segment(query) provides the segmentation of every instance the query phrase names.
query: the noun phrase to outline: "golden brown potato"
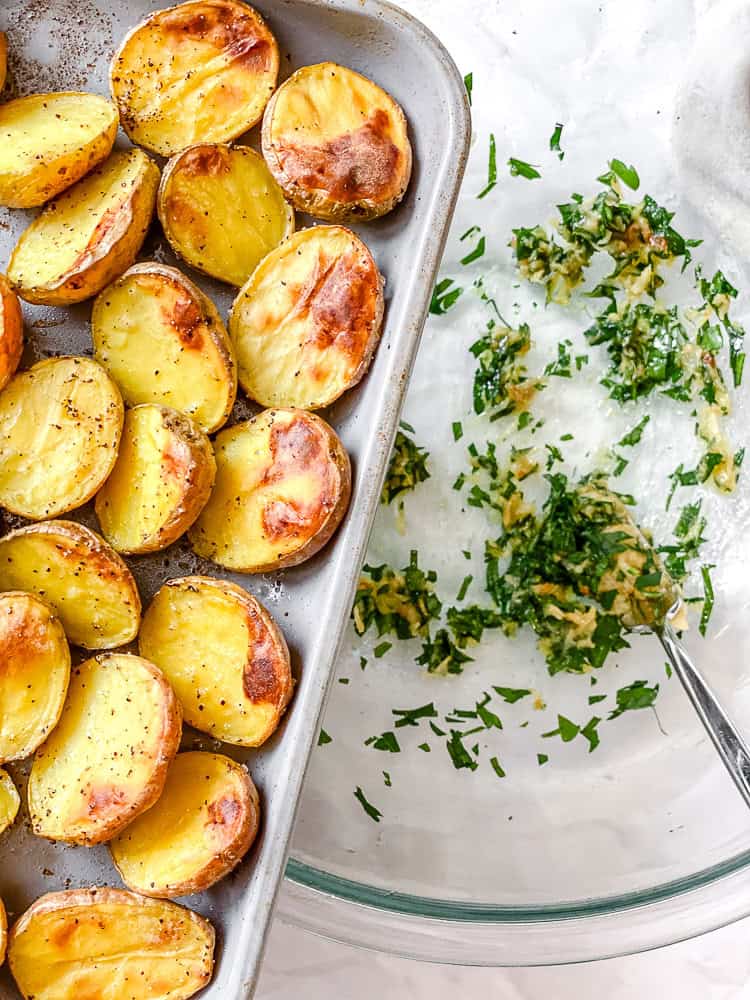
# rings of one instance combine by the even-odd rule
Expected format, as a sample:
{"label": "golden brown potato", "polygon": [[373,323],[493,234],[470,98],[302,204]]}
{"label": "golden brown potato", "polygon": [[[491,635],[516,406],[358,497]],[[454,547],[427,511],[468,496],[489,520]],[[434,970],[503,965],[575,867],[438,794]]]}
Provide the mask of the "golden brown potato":
{"label": "golden brown potato", "polygon": [[215,478],[216,465],[210,440],[189,417],[175,410],[153,404],[142,404],[126,412],[122,439],[116,464],[109,478],[96,497],[95,508],[104,537],[119,552],[137,554],[158,551],[172,543],[192,525],[207,501]]}
{"label": "golden brown potato", "polygon": [[116,460],[124,414],[122,400],[115,384],[100,364],[86,357],[58,357],[40,361],[30,369],[15,376],[0,395],[0,505],[14,513],[36,521],[76,509],[90,499],[108,477]]}
{"label": "golden brown potato", "polygon": [[209,982],[213,972],[215,935],[211,924],[199,915],[175,903],[146,898],[119,888],[97,887],[49,893],[37,900],[15,923],[8,937],[8,959],[11,972],[25,1000],[178,1000],[186,1000]]}
{"label": "golden brown potato", "polygon": [[332,536],[348,508],[351,489],[350,460],[334,430],[316,415],[300,410],[267,410],[218,434],[215,444],[217,478],[210,499],[189,534],[195,552],[227,568],[245,572],[264,572],[299,564],[318,552]]}
{"label": "golden brown potato", "polygon": [[250,848],[258,829],[260,809],[258,793],[246,769],[224,755],[197,751],[178,754],[170,766],[163,792],[158,802],[121,832],[110,844],[112,858],[127,887],[148,896],[172,898],[206,890],[235,868]]}
{"label": "golden brown potato", "polygon": [[64,92],[48,94],[36,94],[10,101],[0,106],[0,205],[16,208],[28,208],[42,205],[75,183],[109,155],[115,140],[118,124],[117,112],[112,102],[93,94]]}
{"label": "golden brown potato", "polygon": [[4,88],[7,74],[7,59],[8,51],[7,36],[4,32],[0,32],[0,92]]}
{"label": "golden brown potato", "polygon": [[95,295],[133,263],[144,240],[154,213],[160,174],[158,167],[140,150],[133,149],[115,153],[102,165],[48,205],[22,234],[10,260],[8,278],[21,297],[32,304],[67,305],[83,301]]}
{"label": "golden brown potato", "polygon": [[134,143],[168,157],[197,142],[223,142],[240,136],[259,120],[277,80],[279,58],[277,42],[259,14],[250,6],[237,0],[195,0],[152,14],[126,37],[113,61],[111,71],[111,90],[119,109],[122,126]]}
{"label": "golden brown potato", "polygon": [[92,334],[96,356],[117,383],[127,404],[154,403],[172,407],[187,414],[206,432],[214,432],[226,422],[236,398],[237,378],[233,349],[223,323],[213,303],[187,278],[175,268],[150,262],[135,264],[96,298],[92,315]]}
{"label": "golden brown potato", "polygon": [[0,966],[4,962],[6,954],[7,944],[7,914],[2,899],[0,899]]}
{"label": "golden brown potato", "polygon": [[247,146],[201,144],[191,147],[173,157],[165,168],[158,196],[158,214],[165,233],[174,251],[192,266],[222,281],[239,286],[244,283],[264,256],[294,231],[294,213],[261,156]]}
{"label": "golden brown potato", "polygon": [[263,152],[272,173],[291,202],[297,208],[329,221],[346,222],[366,221],[387,213],[403,198],[411,176],[412,152],[403,111],[389,95],[373,82],[350,69],[330,62],[300,68],[279,87],[266,108],[262,131]]}
{"label": "golden brown potato", "polygon": [[13,591],[0,594],[0,763],[25,758],[38,748],[59,720],[68,688],[71,657],[63,626],[50,607],[32,593]]}
{"label": "golden brown potato", "polygon": [[184,719],[189,725],[226,743],[248,747],[260,746],[275,731],[293,692],[289,652],[282,633],[267,610],[251,595],[233,583],[207,577],[186,577],[167,581],[157,593],[144,616],[139,637],[139,652],[160,668],[171,684],[182,706]]}
{"label": "golden brown potato", "polygon": [[55,840],[90,845],[109,840],[158,799],[163,789],[169,764],[177,752],[181,736],[181,710],[173,691],[159,669],[144,659],[130,654],[106,653],[91,658],[73,669],[68,694],[59,724],[34,757],[28,784],[28,808],[34,834]]}
{"label": "golden brown potato", "polygon": [[12,287],[6,278],[0,274],[0,391],[6,386],[16,371],[20,362],[23,350],[23,319],[19,301]]}
{"label": "golden brown potato", "polygon": [[[20,795],[8,772],[0,767],[0,835],[13,824],[18,813],[20,805]],[[5,915],[2,909],[2,903],[0,899],[0,964],[2,964],[3,945],[4,921]]]}
{"label": "golden brown potato", "polygon": [[316,409],[329,405],[364,376],[380,336],[383,312],[383,282],[369,250],[353,232],[338,226],[318,226],[298,232],[264,259],[235,299],[228,326],[237,355],[240,383],[247,394],[263,405]]}
{"label": "golden brown potato", "polygon": [[135,581],[124,562],[99,535],[84,526],[70,521],[58,520],[31,525],[14,531],[0,539],[0,590],[24,590],[38,595],[56,611],[70,642],[88,649],[107,649],[126,644],[136,637],[140,622],[141,603]]}

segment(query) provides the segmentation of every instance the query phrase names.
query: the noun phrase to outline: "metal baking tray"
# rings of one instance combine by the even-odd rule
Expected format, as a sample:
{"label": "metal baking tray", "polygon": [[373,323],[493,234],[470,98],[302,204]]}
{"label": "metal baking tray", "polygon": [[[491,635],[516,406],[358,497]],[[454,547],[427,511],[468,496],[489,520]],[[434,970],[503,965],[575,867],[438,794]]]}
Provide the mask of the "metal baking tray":
{"label": "metal baking tray", "polygon": [[[386,281],[386,317],[383,336],[370,371],[361,385],[324,413],[340,435],[353,461],[354,487],[350,512],[334,540],[316,557],[298,568],[267,575],[235,575],[197,558],[183,541],[160,555],[128,559],[146,603],[166,578],[195,572],[229,578],[247,588],[275,615],[290,645],[297,685],[289,711],[275,736],[260,750],[228,753],[246,762],[262,796],[263,823],[252,852],[234,873],[211,890],[184,901],[208,917],[217,928],[217,961],[214,979],[202,995],[211,999],[249,998],[253,994],[278,885],[282,877],[302,782],[321,716],[381,488],[404,394],[417,348],[465,164],[470,136],[470,114],[463,81],[446,50],[423,25],[384,0],[258,0],[256,4],[280,42],[282,79],[299,66],[324,60],[341,62],[373,78],[398,100],[406,112],[415,155],[412,181],[405,201],[384,219],[355,227],[374,255]],[[0,27],[9,34],[9,96],[53,90],[88,90],[108,95],[108,64],[119,38],[147,14],[170,4],[160,0],[2,0]],[[106,848],[73,848],[32,837],[24,815],[0,842],[0,892],[12,920],[39,895],[49,891],[89,884],[121,884]],[[52,354],[91,353],[89,329],[90,302],[68,310],[23,305],[29,344],[24,364]],[[198,283],[226,316],[234,290],[194,272],[174,259],[156,223],[139,257],[175,263]],[[0,271],[31,213],[0,210]],[[219,744],[186,729],[184,745],[218,748]],[[18,997],[7,968],[0,975],[0,998]],[[234,410],[233,421],[255,411],[243,398]],[[94,514],[86,507],[72,516],[96,528]],[[13,776],[23,786],[26,768],[10,766]],[[243,140],[258,147],[257,127]],[[298,214],[299,227],[314,221]],[[3,531],[17,522],[5,516]]]}

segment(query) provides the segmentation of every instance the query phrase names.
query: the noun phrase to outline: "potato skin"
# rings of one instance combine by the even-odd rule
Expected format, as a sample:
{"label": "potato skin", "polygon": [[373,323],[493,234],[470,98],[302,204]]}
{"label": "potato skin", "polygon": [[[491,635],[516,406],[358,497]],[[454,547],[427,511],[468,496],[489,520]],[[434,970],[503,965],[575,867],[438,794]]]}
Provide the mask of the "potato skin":
{"label": "potato skin", "polygon": [[[157,800],[163,790],[168,768],[180,745],[182,720],[180,705],[167,681],[155,665],[133,654],[105,653],[93,657],[73,669],[67,700],[58,726],[36,753],[29,777],[27,793],[29,814],[35,835],[86,846],[107,842]],[[144,720],[145,711],[151,714],[151,727]],[[112,700],[120,695],[123,699],[119,705]],[[119,736],[127,721],[129,727]],[[127,719],[134,713],[138,719]]]}
{"label": "potato skin", "polygon": [[[117,134],[118,118],[114,104],[97,95],[77,92],[62,92],[47,94],[36,94],[16,99],[0,106],[0,139],[12,149],[23,129],[34,129],[34,142],[28,144],[29,155],[22,161],[18,160],[4,168],[0,164],[0,204],[12,208],[28,208],[40,206],[58,195],[76,182],[105,159],[111,151]],[[90,122],[96,116],[98,127],[81,137],[82,122]],[[60,134],[62,128],[68,134],[66,142],[59,141],[51,146],[50,135]]]}
{"label": "potato skin", "polygon": [[[173,409],[152,404],[142,404],[127,411],[118,459],[109,478],[96,496],[95,509],[104,536],[117,551],[130,554],[141,554],[163,550],[182,535],[194,522],[207,502],[215,479],[216,465],[210,440],[189,417]],[[149,512],[160,506],[158,522],[138,532],[122,522],[129,514],[136,517],[139,509]],[[156,489],[148,489],[148,464],[159,469],[159,483]],[[147,450],[159,433],[163,435],[162,452],[148,454]],[[141,485],[136,496],[133,486],[137,480]],[[174,488],[168,492],[170,482]]]}
{"label": "potato skin", "polygon": [[[211,981],[214,963],[215,933],[212,924],[195,912],[171,902],[150,899],[122,889],[103,886],[47,893],[30,906],[14,924],[8,937],[8,960],[12,974],[25,1000],[84,1000],[84,995],[92,998],[110,992],[113,982],[128,980],[128,1000],[186,1000]],[[112,957],[112,941],[121,943],[122,952]]]}
{"label": "potato skin", "polygon": [[[351,468],[349,458],[334,430],[315,414],[295,409],[265,410],[250,420],[220,432],[215,443],[217,470],[216,484],[208,503],[188,535],[196,553],[230,569],[248,573],[267,572],[300,564],[313,556],[330,540],[347,510],[351,493]],[[285,496],[279,484],[289,477],[298,481],[304,476],[309,477],[312,496]]]}
{"label": "potato skin", "polygon": [[[126,644],[136,637],[140,623],[141,603],[135,580],[123,560],[100,536],[83,525],[67,520],[55,520],[31,525],[12,531],[0,539],[0,590],[25,590],[34,593],[51,604],[59,616],[70,642],[88,649],[106,649]],[[94,593],[93,582],[103,585],[100,593]],[[117,608],[119,617],[115,622],[111,608]],[[86,580],[84,571],[91,573],[95,580]]]}
{"label": "potato skin", "polygon": [[20,362],[23,351],[23,320],[20,303],[10,283],[5,276],[0,274],[0,391],[6,386],[16,371]]}
{"label": "potato skin", "polygon": [[7,944],[7,915],[3,901],[0,898],[0,966],[4,962],[6,954]]}
{"label": "potato skin", "polygon": [[384,307],[383,280],[368,247],[351,231],[339,226],[315,226],[298,232],[266,256],[234,300],[228,326],[237,355],[240,384],[249,397],[263,405],[317,409],[326,407],[359,382],[367,370],[380,338]]}
{"label": "potato skin", "polygon": [[8,49],[7,36],[5,32],[0,32],[0,92],[4,88],[7,74],[7,63]]}
{"label": "potato skin", "polygon": [[104,369],[89,357],[62,357],[47,358],[13,377],[0,396],[0,504],[13,513],[36,521],[62,514],[82,506],[96,493],[114,467],[125,412],[118,389]]}
{"label": "potato skin", "polygon": [[[117,383],[127,404],[156,403],[185,412],[207,433],[215,432],[226,422],[235,402],[237,387],[237,371],[232,345],[220,314],[211,300],[189,279],[176,268],[154,262],[142,262],[134,265],[96,298],[92,314],[92,332],[95,354]],[[142,349],[130,357],[126,349],[135,342]],[[139,319],[138,308],[145,310]]]}
{"label": "potato skin", "polygon": [[223,144],[197,144],[173,156],[164,169],[158,195],[158,216],[173,251],[191,266],[217,279],[236,286],[242,285],[265,255],[294,232],[295,215],[261,156],[249,147]]}
{"label": "potato skin", "polygon": [[[288,648],[282,632],[270,614],[251,594],[231,582],[209,577],[190,576],[167,581],[156,594],[145,614],[139,636],[139,653],[160,667],[172,685],[181,703],[185,721],[198,730],[233,746],[259,747],[275,732],[291,698],[294,685]],[[221,648],[212,638],[222,635]],[[244,646],[239,649],[241,635]]]}
{"label": "potato skin", "polygon": [[[412,151],[403,110],[391,96],[367,78],[346,67],[329,62],[299,68],[278,88],[265,110],[262,128],[262,150],[270,169],[287,197],[295,207],[327,221],[356,223],[375,219],[392,210],[402,199],[408,186],[412,169]],[[349,119],[345,130],[329,128],[326,123],[335,120],[340,125],[342,116],[348,113]]]}
{"label": "potato skin", "polygon": [[62,625],[49,605],[31,593],[13,591],[0,594],[0,763],[22,759],[33,753],[47,737],[60,718],[69,683],[71,658],[67,641]]}
{"label": "potato skin", "polygon": [[[78,303],[96,295],[134,262],[153,218],[160,175],[159,168],[140,149],[114,153],[107,162],[47,206],[21,236],[9,263],[8,276],[17,293],[29,303],[62,306]],[[74,250],[63,245],[76,223],[90,226],[95,207],[97,222],[86,243]],[[58,254],[61,258],[53,273],[35,274],[35,260],[41,254],[48,260]],[[107,190],[106,208],[100,206],[100,188]],[[66,216],[66,228],[60,231],[60,220]],[[126,186],[127,174],[133,174],[132,184]]]}
{"label": "potato skin", "polygon": [[150,15],[127,35],[113,59],[110,75],[111,90],[120,112],[122,127],[134,143],[167,157],[197,142],[225,142],[239,137],[258,121],[277,82],[279,58],[277,42],[260,15],[250,5],[236,0],[192,0]]}
{"label": "potato skin", "polygon": [[[194,751],[177,755],[171,765],[161,797],[150,809],[135,820],[109,844],[112,858],[125,884],[131,889],[144,895],[161,898],[174,898],[207,890],[236,867],[247,853],[257,833],[260,819],[260,803],[257,790],[246,769],[224,755]],[[159,864],[174,864],[173,855],[179,851],[184,857],[185,837],[196,837],[194,857],[179,881],[164,879]],[[188,824],[192,818],[198,828],[194,832]],[[179,832],[170,834],[179,825]]]}
{"label": "potato skin", "polygon": [[[20,807],[20,796],[12,779],[6,770],[0,766],[0,834],[13,825]],[[0,945],[3,931],[2,920],[4,914],[0,912]],[[1,954],[3,949],[0,947],[0,964],[2,964]],[[2,900],[0,900],[0,911],[2,910]]]}

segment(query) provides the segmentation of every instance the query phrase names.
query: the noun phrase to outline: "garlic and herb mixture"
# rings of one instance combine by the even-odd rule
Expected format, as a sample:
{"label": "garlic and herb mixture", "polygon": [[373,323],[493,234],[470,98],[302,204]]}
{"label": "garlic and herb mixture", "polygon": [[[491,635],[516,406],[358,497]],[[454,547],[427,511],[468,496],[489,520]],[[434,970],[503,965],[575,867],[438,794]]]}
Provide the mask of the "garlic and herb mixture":
{"label": "garlic and herb mixture", "polygon": [[[707,277],[694,257],[702,240],[685,238],[673,224],[673,215],[648,194],[639,197],[640,179],[635,168],[613,158],[591,194],[575,193],[556,208],[553,222],[516,228],[506,236],[518,283],[544,288],[540,309],[563,312],[579,322],[586,353],[562,335],[553,346],[553,355],[540,361],[534,334],[534,314],[515,303],[512,321],[502,315],[486,285],[487,239],[477,224],[459,238],[469,248],[459,262],[474,281],[439,280],[430,308],[449,327],[451,310],[463,295],[477,295],[485,311],[485,324],[467,354],[466,379],[473,383],[471,441],[459,414],[446,413],[457,448],[465,448],[464,467],[452,483],[458,512],[472,506],[486,515],[483,579],[467,573],[456,594],[443,593],[438,575],[406,541],[401,563],[364,566],[352,613],[356,634],[373,637],[372,656],[379,661],[401,640],[417,640],[416,665],[435,675],[461,675],[488,631],[499,630],[508,638],[531,632],[549,674],[584,674],[589,685],[588,706],[597,705],[608,697],[591,690],[606,664],[634,641],[633,631],[659,627],[679,596],[696,607],[698,629],[704,636],[715,600],[709,563],[700,564],[707,523],[699,493],[674,510],[671,537],[653,538],[636,523],[639,498],[616,488],[629,463],[649,461],[639,450],[657,396],[669,400],[670,420],[691,424],[701,455],[694,467],[681,463],[663,483],[663,506],[670,512],[678,489],[703,486],[728,495],[736,488],[744,453],[726,430],[733,392],[741,385],[745,358],[742,327],[729,315],[738,292],[720,270]],[[375,750],[400,753],[399,728],[421,726],[429,739],[417,747],[429,753],[437,736],[457,768],[477,769],[482,759],[479,742],[491,730],[504,729],[498,706],[517,703],[544,710],[555,692],[552,685],[542,694],[529,688],[493,686],[467,706],[441,714],[432,702],[413,709],[394,709],[393,728],[368,738],[364,743]],[[582,474],[573,432],[542,443],[539,397],[573,393],[580,372],[595,377],[612,404],[640,417]],[[401,424],[381,502],[395,505],[398,530],[408,536],[403,497],[441,480],[440,463],[427,453],[412,425]],[[586,740],[590,752],[600,744],[600,723],[655,704],[660,684],[637,680],[615,691],[608,711],[577,722],[558,714],[556,727],[541,734],[543,739]],[[512,157],[506,162],[511,177],[532,181],[544,179],[541,167]],[[477,197],[483,199],[498,183],[498,144],[490,137],[487,183]],[[557,123],[548,144],[562,161],[563,126]],[[499,778],[506,774],[497,754],[487,760]],[[455,561],[472,560],[472,552],[456,550]],[[549,753],[538,752],[538,765],[549,762]]]}

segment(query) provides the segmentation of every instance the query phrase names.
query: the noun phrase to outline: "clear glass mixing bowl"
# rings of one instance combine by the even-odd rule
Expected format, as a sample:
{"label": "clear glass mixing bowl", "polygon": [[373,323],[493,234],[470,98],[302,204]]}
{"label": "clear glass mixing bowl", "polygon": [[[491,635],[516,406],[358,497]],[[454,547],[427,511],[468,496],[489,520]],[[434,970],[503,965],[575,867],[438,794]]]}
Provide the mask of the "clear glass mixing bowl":
{"label": "clear glass mixing bowl", "polygon": [[[333,741],[316,749],[306,786],[280,909],[281,917],[343,940],[420,958],[471,963],[524,964],[584,960],[648,948],[707,930],[750,913],[750,819],[675,679],[668,681],[657,640],[638,636],[629,651],[601,669],[597,691],[608,694],[640,677],[661,684],[656,711],[633,712],[601,726],[602,744],[590,755],[583,740],[564,745],[540,736],[556,724],[557,711],[582,722],[588,681],[577,676],[548,676],[531,639],[488,638],[460,677],[429,677],[412,662],[419,645],[399,643],[382,659],[372,659],[372,641],[356,642],[352,632],[339,659],[338,676],[323,724]],[[530,320],[540,342],[579,337],[586,317],[543,307],[537,296],[516,285],[506,244],[512,227],[547,220],[571,191],[588,191],[613,155],[638,166],[645,189],[677,211],[680,231],[707,239],[699,254],[708,270],[719,264],[742,290],[750,288],[749,244],[741,215],[750,130],[745,59],[750,21],[737,5],[703,3],[699,21],[691,0],[614,2],[477,3],[459,20],[450,0],[413,0],[405,5],[447,42],[462,71],[473,71],[475,146],[443,272],[467,287],[480,273],[504,315]],[[464,464],[464,444],[488,434],[487,425],[470,416],[471,357],[466,349],[485,327],[484,306],[468,289],[450,315],[429,322],[404,414],[432,455],[433,479],[407,500],[405,538],[392,509],[382,509],[372,540],[370,561],[405,565],[410,547],[419,548],[421,564],[438,569],[441,590],[450,602],[466,572],[481,580],[483,541],[491,532],[483,515],[462,507],[450,484]],[[687,643],[736,719],[750,731],[750,659],[748,489],[745,482],[731,499],[705,493],[703,504],[710,521],[705,560],[715,564],[716,608],[705,641],[693,630]],[[441,740],[423,727],[398,729],[401,754],[374,751],[363,740],[393,727],[392,709],[434,702],[441,712],[476,701],[493,684],[535,688],[550,707],[535,713],[527,701],[497,707],[505,728],[479,737],[484,765],[474,772],[454,769]],[[643,442],[620,484],[640,498],[639,516],[659,536],[670,530],[686,492],[666,514],[667,474],[697,450],[691,426],[664,401],[656,401]],[[568,461],[583,471],[599,451],[635,424],[641,410],[620,411],[603,400],[593,363],[588,373],[540,398],[548,439],[575,432]],[[469,272],[458,263],[468,248],[457,236],[478,223],[488,239],[486,256]],[[484,201],[475,200],[486,181],[488,133],[497,136],[499,184]],[[542,181],[511,178],[505,165],[511,155],[540,165]],[[352,794],[357,785],[384,814],[380,823],[369,820]],[[740,445],[747,409],[741,391],[734,416],[733,435]],[[555,122],[563,123],[564,162],[548,149]],[[695,135],[709,124],[715,132],[715,148],[696,150]],[[500,780],[485,762],[497,753],[508,776]],[[463,419],[465,439],[454,444],[450,421]],[[552,758],[543,768],[536,763],[540,750]],[[748,319],[742,295],[735,316]]]}

